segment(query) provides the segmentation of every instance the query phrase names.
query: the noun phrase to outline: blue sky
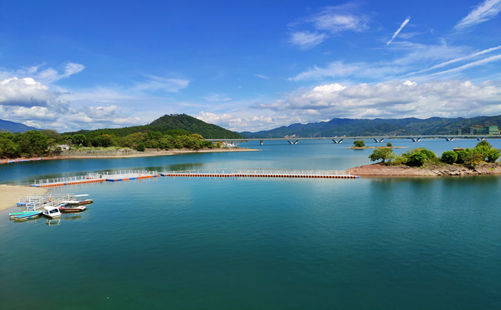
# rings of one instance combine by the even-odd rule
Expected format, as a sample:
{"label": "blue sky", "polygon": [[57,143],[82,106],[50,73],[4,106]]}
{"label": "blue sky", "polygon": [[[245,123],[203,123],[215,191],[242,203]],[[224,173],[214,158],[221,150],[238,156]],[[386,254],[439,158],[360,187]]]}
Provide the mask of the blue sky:
{"label": "blue sky", "polygon": [[83,128],[116,127],[147,123],[166,113],[186,113],[234,130],[261,130],[294,123],[328,120],[334,117],[381,118],[496,115],[501,113],[501,0],[403,2],[399,1],[157,1],[0,1],[0,118],[62,131]]}

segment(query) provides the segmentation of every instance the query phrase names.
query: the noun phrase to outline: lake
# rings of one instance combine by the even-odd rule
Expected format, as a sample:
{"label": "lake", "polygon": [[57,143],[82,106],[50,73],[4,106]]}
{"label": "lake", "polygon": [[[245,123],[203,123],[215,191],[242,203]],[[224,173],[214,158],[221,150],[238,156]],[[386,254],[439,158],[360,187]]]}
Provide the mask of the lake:
{"label": "lake", "polygon": [[[60,221],[49,221],[43,218],[22,223],[8,221],[8,210],[0,212],[0,309],[388,309],[499,309],[501,305],[501,178],[488,176],[463,178],[367,179],[346,180],[157,178],[140,181],[80,185],[54,189],[55,192],[90,194],[95,202],[82,214],[64,215]],[[53,161],[22,163],[0,166],[0,183],[28,184],[37,178],[66,176],[104,170],[145,168],[159,170],[259,168],[340,170],[367,163],[371,150],[348,150],[349,145],[315,140],[292,145],[278,141],[259,146],[255,142],[242,145],[262,149],[262,152],[197,154],[146,158]],[[439,153],[456,146],[472,147],[477,141],[463,140],[451,142],[428,140],[417,143],[396,139],[394,146],[427,147]],[[501,149],[501,141],[491,140],[494,146]]]}

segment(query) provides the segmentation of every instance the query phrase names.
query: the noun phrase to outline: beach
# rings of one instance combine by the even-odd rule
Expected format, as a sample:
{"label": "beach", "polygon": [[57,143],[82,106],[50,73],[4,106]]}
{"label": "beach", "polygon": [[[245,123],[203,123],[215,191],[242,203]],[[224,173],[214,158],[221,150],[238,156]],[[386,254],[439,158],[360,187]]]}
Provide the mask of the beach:
{"label": "beach", "polygon": [[25,196],[34,195],[42,195],[46,193],[48,189],[25,186],[11,185],[0,185],[0,211],[15,206],[19,199]]}

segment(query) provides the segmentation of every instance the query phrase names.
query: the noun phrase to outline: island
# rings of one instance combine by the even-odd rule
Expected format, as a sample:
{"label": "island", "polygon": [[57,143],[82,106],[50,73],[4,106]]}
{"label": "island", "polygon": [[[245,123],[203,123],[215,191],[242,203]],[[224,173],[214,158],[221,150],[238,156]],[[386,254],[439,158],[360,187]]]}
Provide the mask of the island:
{"label": "island", "polygon": [[368,157],[373,161],[378,163],[351,168],[346,171],[350,174],[357,175],[363,177],[418,177],[441,176],[467,176],[490,175],[501,175],[501,164],[496,162],[500,155],[500,151],[494,148],[486,141],[482,141],[477,144],[475,148],[458,148],[445,152],[439,157],[433,152],[424,148],[417,148],[406,152],[398,157],[390,148],[378,148]]}

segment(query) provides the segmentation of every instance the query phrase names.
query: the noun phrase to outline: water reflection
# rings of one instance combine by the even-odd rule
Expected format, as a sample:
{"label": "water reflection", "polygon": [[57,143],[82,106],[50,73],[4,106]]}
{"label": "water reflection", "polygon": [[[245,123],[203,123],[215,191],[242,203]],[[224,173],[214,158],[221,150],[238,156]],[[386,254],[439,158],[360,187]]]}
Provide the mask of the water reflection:
{"label": "water reflection", "polygon": [[47,219],[46,222],[47,225],[50,226],[55,226],[60,224],[61,220],[62,219]]}

